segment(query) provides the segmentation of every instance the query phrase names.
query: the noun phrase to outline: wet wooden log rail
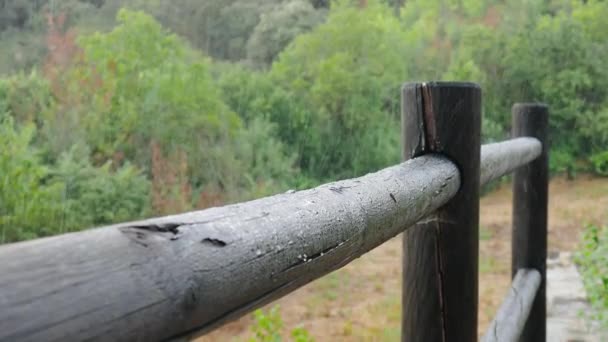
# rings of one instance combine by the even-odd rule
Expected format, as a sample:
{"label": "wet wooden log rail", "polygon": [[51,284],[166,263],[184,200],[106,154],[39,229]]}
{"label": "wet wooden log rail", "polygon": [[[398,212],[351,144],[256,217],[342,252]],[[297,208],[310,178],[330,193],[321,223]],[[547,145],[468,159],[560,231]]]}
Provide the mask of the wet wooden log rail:
{"label": "wet wooden log rail", "polygon": [[[477,100],[479,88],[472,84],[432,83],[426,101],[435,101],[434,113],[422,112],[406,123],[410,133],[404,162],[361,177],[334,182],[303,191],[292,191],[256,200],[193,212],[103,227],[52,237],[0,246],[0,341],[166,341],[196,337],[269,303],[328,273],[340,268],[402,232],[434,224],[454,228],[451,234],[467,236],[466,240],[455,240],[443,250],[445,256],[452,256],[450,248],[473,248],[442,270],[448,274],[456,274],[464,263],[471,268],[478,263],[476,245],[469,245],[478,228],[479,187],[536,160],[545,155],[542,139],[526,133],[507,141],[480,146],[478,127],[461,131],[478,137],[459,137],[448,132],[448,127],[461,119],[465,122]],[[437,271],[434,258],[413,248],[408,251],[420,257],[405,273],[404,304],[404,341],[426,336],[426,340],[463,341],[462,336],[472,336],[471,328],[476,324],[477,298],[463,308],[445,307],[446,303],[462,303],[448,289],[420,288],[419,284]],[[457,290],[476,281],[477,269],[465,278],[445,278],[443,284]],[[446,322],[455,313],[474,312],[459,322]],[[477,164],[467,165],[467,153],[478,156]],[[429,334],[429,326],[436,327],[437,321],[441,325],[438,335]],[[413,318],[412,310],[419,310],[423,304],[430,308],[418,312],[419,318]],[[536,267],[523,260],[518,267]],[[471,90],[473,98],[462,101]],[[450,331],[446,328],[459,325],[463,327]],[[477,293],[476,283],[468,294]],[[420,326],[411,331],[413,321]],[[463,140],[462,150],[455,143]]]}
{"label": "wet wooden log rail", "polygon": [[503,303],[483,338],[483,342],[518,341],[522,333],[541,282],[541,275],[537,270],[531,269],[519,269],[516,274],[509,292]]}

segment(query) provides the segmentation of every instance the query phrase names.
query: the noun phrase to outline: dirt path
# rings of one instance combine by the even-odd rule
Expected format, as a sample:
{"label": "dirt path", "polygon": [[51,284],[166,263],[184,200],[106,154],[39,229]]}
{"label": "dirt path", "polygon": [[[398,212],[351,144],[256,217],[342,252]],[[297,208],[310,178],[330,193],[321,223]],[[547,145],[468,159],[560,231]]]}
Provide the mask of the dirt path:
{"label": "dirt path", "polygon": [[[285,338],[291,329],[300,326],[305,327],[317,341],[399,341],[401,312],[400,306],[401,238],[397,237],[343,268],[298,290],[270,305],[279,305],[285,328]],[[482,198],[480,234],[480,295],[479,332],[483,332],[500,304],[510,284],[510,247],[511,193],[508,185]],[[553,180],[550,187],[549,251],[573,251],[577,246],[584,223],[608,222],[608,179],[593,179],[582,177],[572,182],[560,179]],[[251,316],[247,316],[197,340],[197,342],[224,341],[246,341],[250,336],[249,327],[252,322]]]}

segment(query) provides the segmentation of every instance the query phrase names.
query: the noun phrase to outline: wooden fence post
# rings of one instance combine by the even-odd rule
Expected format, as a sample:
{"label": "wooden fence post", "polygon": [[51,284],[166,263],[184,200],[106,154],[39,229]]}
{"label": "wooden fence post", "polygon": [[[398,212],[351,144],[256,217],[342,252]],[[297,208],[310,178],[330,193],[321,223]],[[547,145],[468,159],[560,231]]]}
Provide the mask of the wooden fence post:
{"label": "wooden fence post", "polygon": [[429,153],[438,153],[447,157],[459,167],[461,182],[460,190],[453,199],[435,213],[404,232],[403,249],[402,341],[477,341],[479,198],[481,97],[481,88],[473,83],[432,82],[406,84],[402,90],[402,132],[403,160]]}
{"label": "wooden fence post", "polygon": [[538,270],[541,275],[541,283],[533,304],[528,320],[520,339],[521,342],[546,341],[546,274],[547,238],[548,182],[548,108],[545,104],[525,103],[515,103],[512,109],[512,137],[528,136],[538,138],[542,144],[542,153],[538,158],[515,171],[513,184],[512,274],[513,278],[520,268],[532,268]]}

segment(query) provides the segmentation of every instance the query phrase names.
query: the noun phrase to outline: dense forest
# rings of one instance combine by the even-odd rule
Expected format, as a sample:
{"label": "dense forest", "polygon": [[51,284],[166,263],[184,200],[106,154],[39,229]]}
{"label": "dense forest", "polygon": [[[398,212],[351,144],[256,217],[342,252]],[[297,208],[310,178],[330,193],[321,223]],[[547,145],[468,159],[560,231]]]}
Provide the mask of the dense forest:
{"label": "dense forest", "polygon": [[578,171],[608,176],[608,68],[604,67],[608,49],[608,2],[593,0],[408,0],[404,1],[356,0],[185,0],[181,1],[107,0],[0,0],[0,175],[0,242],[11,242],[138,218],[203,208],[366,173],[399,162],[399,87],[407,80],[466,80],[480,83],[484,91],[484,134],[485,142],[509,137],[510,106],[517,101],[543,101],[551,106],[551,171],[575,176]]}

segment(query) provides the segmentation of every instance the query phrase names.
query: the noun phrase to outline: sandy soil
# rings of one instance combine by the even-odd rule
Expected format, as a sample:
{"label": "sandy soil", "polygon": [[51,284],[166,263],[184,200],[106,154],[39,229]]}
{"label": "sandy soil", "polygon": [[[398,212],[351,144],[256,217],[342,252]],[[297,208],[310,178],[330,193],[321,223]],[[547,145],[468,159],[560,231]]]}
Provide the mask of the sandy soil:
{"label": "sandy soil", "polygon": [[[284,340],[289,341],[289,331],[299,326],[304,327],[316,341],[399,341],[400,332],[401,240],[399,236],[341,269],[302,288],[270,305],[279,305],[284,325]],[[509,286],[510,280],[510,251],[511,195],[510,186],[504,186],[483,197],[481,203],[480,246],[480,297],[479,332],[482,333],[492,318]],[[596,179],[581,177],[575,181],[556,179],[552,181],[550,186],[549,251],[572,251],[576,249],[583,228],[586,223],[608,222],[608,179]],[[249,327],[254,320],[248,315],[201,338],[196,342],[225,341],[246,341],[252,336]]]}

